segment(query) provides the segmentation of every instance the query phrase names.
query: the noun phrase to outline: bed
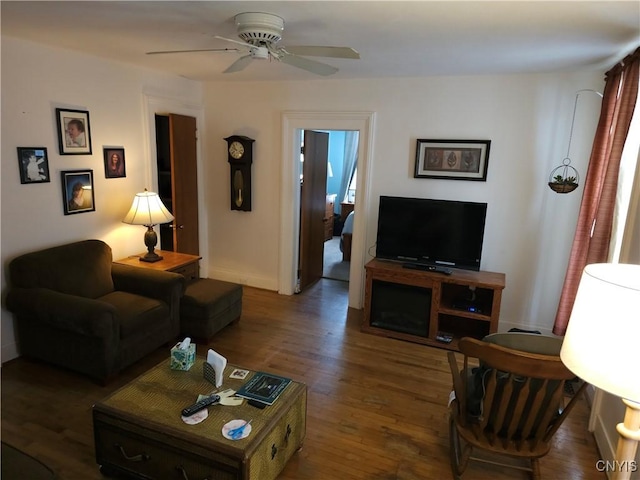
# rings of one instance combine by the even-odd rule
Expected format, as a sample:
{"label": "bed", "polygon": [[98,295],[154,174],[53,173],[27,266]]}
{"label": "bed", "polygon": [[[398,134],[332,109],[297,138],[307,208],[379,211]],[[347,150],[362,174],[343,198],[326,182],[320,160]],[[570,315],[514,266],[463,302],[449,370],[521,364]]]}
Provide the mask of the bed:
{"label": "bed", "polygon": [[351,255],[352,237],[353,227],[354,213],[352,210],[346,218],[343,227],[340,240],[340,249],[343,254],[343,261],[350,261]]}

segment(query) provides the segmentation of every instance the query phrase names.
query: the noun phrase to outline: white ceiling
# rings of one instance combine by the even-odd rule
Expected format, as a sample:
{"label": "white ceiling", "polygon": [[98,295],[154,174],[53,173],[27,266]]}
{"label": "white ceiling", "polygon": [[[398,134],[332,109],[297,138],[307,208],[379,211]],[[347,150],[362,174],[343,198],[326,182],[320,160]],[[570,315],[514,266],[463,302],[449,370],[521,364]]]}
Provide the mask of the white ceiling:
{"label": "white ceiling", "polygon": [[242,72],[221,74],[240,55],[235,52],[218,52],[160,55],[145,55],[150,51],[233,47],[214,35],[237,39],[234,17],[238,13],[255,11],[277,14],[286,20],[281,45],[327,45],[352,47],[361,54],[360,60],[314,58],[340,68],[339,72],[328,78],[416,77],[422,76],[557,72],[595,68],[605,70],[640,45],[640,4],[639,0],[621,1],[351,1],[133,1],[129,2],[103,1],[1,1],[2,34],[171,73],[198,80],[293,80],[323,78],[282,63],[255,60]]}

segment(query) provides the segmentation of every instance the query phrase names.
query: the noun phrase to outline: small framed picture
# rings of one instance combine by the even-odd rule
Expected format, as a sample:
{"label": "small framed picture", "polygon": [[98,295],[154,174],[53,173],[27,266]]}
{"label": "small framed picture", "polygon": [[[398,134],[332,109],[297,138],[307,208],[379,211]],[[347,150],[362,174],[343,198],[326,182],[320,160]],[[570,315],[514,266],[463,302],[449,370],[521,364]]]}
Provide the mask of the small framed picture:
{"label": "small framed picture", "polygon": [[95,211],[93,181],[93,170],[74,170],[70,171],[61,171],[63,206],[65,215]]}
{"label": "small framed picture", "polygon": [[103,148],[104,158],[105,177],[108,179],[111,178],[119,178],[126,177],[125,162],[125,155],[124,148]]}
{"label": "small framed picture", "polygon": [[229,378],[236,379],[245,379],[250,372],[247,370],[236,368],[230,373]]}
{"label": "small framed picture", "polygon": [[418,139],[417,142],[414,178],[429,178],[486,181],[489,155],[490,140],[430,140]]}
{"label": "small framed picture", "polygon": [[21,184],[40,183],[46,183],[50,182],[50,178],[47,151],[46,147],[17,147]]}
{"label": "small framed picture", "polygon": [[89,111],[63,109],[57,108],[56,113],[60,155],[84,155],[92,153],[89,115]]}

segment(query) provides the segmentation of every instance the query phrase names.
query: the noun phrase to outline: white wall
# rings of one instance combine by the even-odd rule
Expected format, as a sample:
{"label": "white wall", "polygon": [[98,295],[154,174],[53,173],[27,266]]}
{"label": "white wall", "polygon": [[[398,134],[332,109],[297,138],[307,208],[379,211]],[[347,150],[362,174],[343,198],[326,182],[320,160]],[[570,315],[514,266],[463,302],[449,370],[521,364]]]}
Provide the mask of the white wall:
{"label": "white wall", "polygon": [[[112,248],[115,259],[144,250],[144,228],[120,223],[131,204],[134,194],[146,188],[152,189],[156,183],[152,180],[147,127],[143,112],[143,92],[163,97],[183,98],[192,103],[202,103],[202,89],[200,83],[74,53],[54,49],[2,36],[2,71],[1,222],[1,258],[2,264],[1,285],[3,301],[6,291],[6,269],[9,260],[22,253],[71,241],[92,238],[104,239]],[[55,107],[89,110],[93,155],[59,156],[55,115]],[[60,171],[74,169],[93,169],[96,211],[68,216],[63,215]],[[16,150],[18,146],[24,147],[45,146],[49,157],[50,183],[21,185]],[[126,178],[105,179],[102,146],[124,146],[126,162]],[[2,303],[1,324],[2,362],[16,357],[19,351],[14,338],[13,319]]]}
{"label": "white wall", "polygon": [[[210,186],[208,205],[211,212],[209,261],[210,275],[272,289],[278,270],[278,219],[280,192],[280,167],[286,146],[281,145],[281,115],[283,111],[374,112],[376,117],[369,198],[359,208],[367,219],[365,252],[375,244],[378,197],[384,194],[489,202],[482,269],[506,273],[507,286],[503,296],[500,325],[502,331],[515,326],[551,332],[583,188],[569,195],[555,194],[547,185],[549,174],[566,156],[576,92],[584,88],[602,90],[602,71],[560,74],[507,76],[447,77],[337,81],[333,80],[275,83],[220,83],[205,85],[206,146],[210,159],[205,182]],[[491,139],[487,182],[413,179],[415,146],[417,138],[448,139]],[[256,139],[253,169],[253,212],[230,212],[228,168],[224,138],[231,134],[244,134]],[[570,154],[572,164],[584,177],[599,113],[600,96],[580,94]]]}
{"label": "white wall", "polygon": [[[333,80],[275,83],[218,83],[205,85],[140,69],[2,37],[2,294],[6,291],[5,271],[8,260],[25,251],[85,238],[100,238],[111,244],[116,258],[142,250],[142,231],[120,223],[134,193],[153,183],[143,93],[180,99],[195,105],[204,98],[205,128],[200,134],[204,155],[202,172],[204,225],[209,244],[201,246],[209,276],[275,290],[278,283],[282,151],[282,112],[287,111],[375,112],[376,121],[373,141],[369,196],[359,208],[366,218],[365,252],[375,243],[378,197],[382,194],[485,201],[489,204],[482,269],[507,273],[500,329],[516,326],[550,331],[565,270],[582,190],[568,195],[556,195],[546,185],[550,171],[565,157],[576,90],[587,88],[602,90],[602,72],[509,76],[447,77],[337,81]],[[413,179],[416,138],[491,139],[488,182]],[[256,138],[253,172],[253,212],[239,212],[229,210],[229,174],[224,137],[236,133]],[[58,156],[54,111],[57,106],[90,110],[94,153],[90,156]],[[59,171],[78,168],[94,169],[96,212],[63,216]],[[599,109],[599,98],[581,97],[571,150],[572,164],[584,175]],[[50,154],[51,184],[20,185],[16,146],[46,146]],[[121,145],[126,148],[127,178],[104,179],[102,145]],[[11,314],[2,308],[2,361],[17,356]]]}

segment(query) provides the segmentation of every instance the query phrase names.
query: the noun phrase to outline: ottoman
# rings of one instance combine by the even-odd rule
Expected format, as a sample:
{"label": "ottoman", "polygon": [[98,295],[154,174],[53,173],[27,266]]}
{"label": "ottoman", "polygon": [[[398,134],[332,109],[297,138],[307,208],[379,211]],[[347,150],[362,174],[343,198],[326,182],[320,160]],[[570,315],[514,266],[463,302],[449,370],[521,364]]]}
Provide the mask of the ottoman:
{"label": "ottoman", "polygon": [[230,323],[238,319],[241,315],[243,290],[242,285],[206,278],[201,278],[189,283],[186,288],[185,293],[180,302],[180,313],[181,335],[190,337],[195,340],[208,342],[214,334]]}

